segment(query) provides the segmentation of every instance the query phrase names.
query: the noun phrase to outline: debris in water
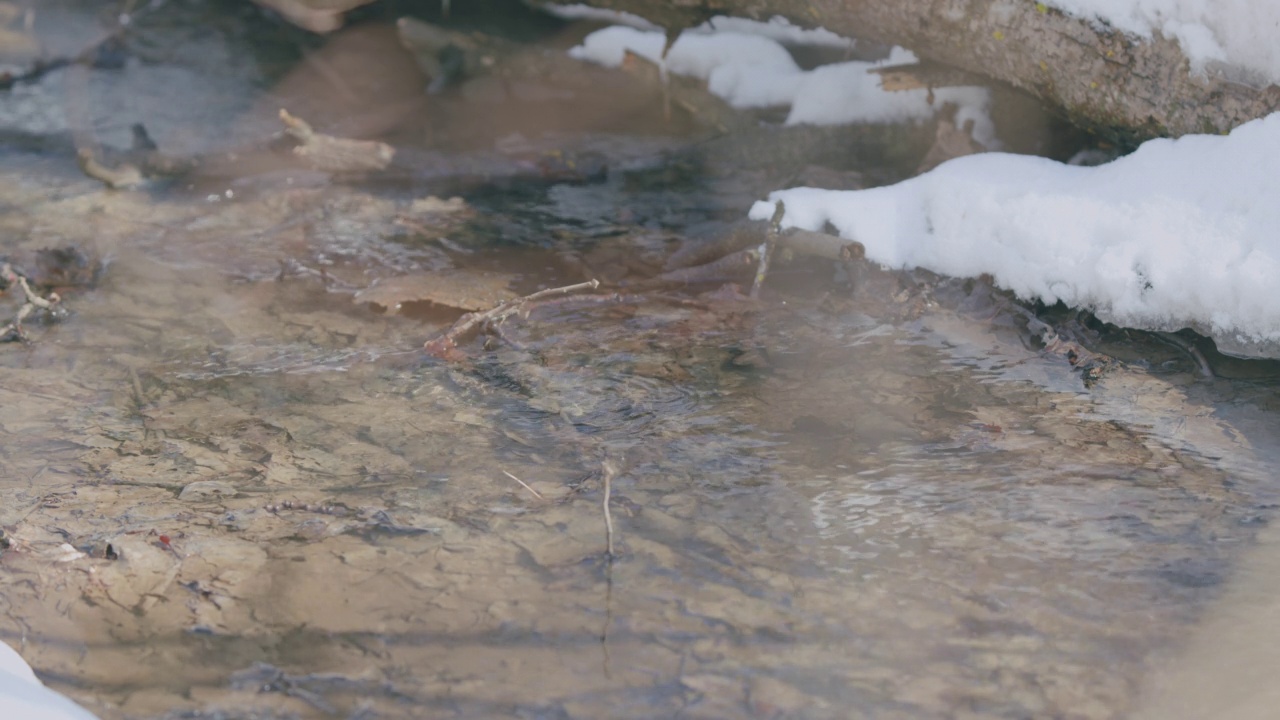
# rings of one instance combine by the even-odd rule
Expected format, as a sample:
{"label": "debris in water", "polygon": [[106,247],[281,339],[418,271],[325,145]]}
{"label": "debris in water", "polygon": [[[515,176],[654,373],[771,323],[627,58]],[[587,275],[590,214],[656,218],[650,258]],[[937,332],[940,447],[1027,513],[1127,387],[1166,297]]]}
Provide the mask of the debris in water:
{"label": "debris in water", "polygon": [[84,174],[89,177],[98,180],[111,189],[131,189],[142,185],[145,179],[141,171],[134,165],[127,163],[122,163],[113,168],[103,164],[96,159],[92,151],[86,148],[82,148],[77,151],[77,159],[79,166]]}
{"label": "debris in water", "polygon": [[370,303],[383,307],[389,315],[397,313],[405,303],[426,302],[439,306],[473,312],[482,310],[519,298],[509,287],[513,277],[505,274],[454,269],[446,271],[418,273],[383,279],[370,287],[356,293],[352,300],[357,303]]}
{"label": "debris in water", "polygon": [[286,133],[300,143],[292,152],[316,169],[331,172],[366,172],[384,170],[389,166],[395,155],[395,149],[383,142],[339,138],[315,132],[307,122],[290,114],[285,109],[281,109],[279,115],[286,128]]}
{"label": "debris in water", "polygon": [[423,349],[429,354],[442,358],[451,358],[455,356],[458,340],[473,330],[489,326],[495,327],[514,314],[527,314],[537,301],[559,295],[566,295],[587,290],[593,290],[599,287],[599,280],[591,281],[563,287],[542,290],[521,298],[505,301],[490,309],[482,312],[473,312],[463,316],[442,334],[426,342]]}
{"label": "debris in water", "polygon": [[31,288],[26,277],[7,262],[0,265],[0,291],[7,290],[16,285],[22,291],[24,300],[12,322],[0,328],[0,341],[27,340],[22,324],[33,312],[42,311],[51,320],[59,320],[66,316],[66,312],[62,305],[60,296],[56,293],[50,293],[48,297],[42,297]]}

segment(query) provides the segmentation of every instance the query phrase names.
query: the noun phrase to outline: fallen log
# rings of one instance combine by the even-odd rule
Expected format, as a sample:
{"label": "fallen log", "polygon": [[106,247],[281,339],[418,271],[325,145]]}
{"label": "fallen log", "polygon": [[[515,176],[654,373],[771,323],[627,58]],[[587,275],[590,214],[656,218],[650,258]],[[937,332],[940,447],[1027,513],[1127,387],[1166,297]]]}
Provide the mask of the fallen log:
{"label": "fallen log", "polygon": [[1189,133],[1224,133],[1243,123],[1280,110],[1280,87],[1237,69],[1210,66],[1203,74],[1196,74],[1176,41],[1156,34],[1149,41],[1086,19],[1075,18],[1039,2],[1004,0],[662,0],[584,0],[590,5],[635,13],[669,28],[695,25],[714,15],[732,15],[764,20],[780,15],[802,26],[820,26],[848,36],[907,47],[922,57],[1005,82],[1061,109],[1071,121],[1117,142],[1134,142],[1157,136],[1178,136]]}

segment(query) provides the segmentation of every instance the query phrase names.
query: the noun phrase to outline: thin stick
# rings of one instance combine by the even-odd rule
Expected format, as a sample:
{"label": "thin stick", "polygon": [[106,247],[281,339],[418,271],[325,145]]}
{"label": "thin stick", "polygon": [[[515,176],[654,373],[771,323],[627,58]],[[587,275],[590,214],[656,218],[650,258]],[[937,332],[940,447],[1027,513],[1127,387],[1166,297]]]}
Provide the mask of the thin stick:
{"label": "thin stick", "polygon": [[527,490],[537,498],[541,500],[544,499],[542,495],[515,475],[502,469],[503,474],[514,480]]}
{"label": "thin stick", "polygon": [[[594,279],[585,282],[563,287],[545,289],[531,294],[522,298],[518,302],[529,302],[556,295],[562,295],[585,290],[593,290],[598,288],[600,284],[598,280]],[[505,316],[512,313],[507,313]]]}
{"label": "thin stick", "polygon": [[0,339],[7,339],[11,336],[18,340],[25,340],[26,336],[22,324],[30,314],[38,309],[43,310],[56,320],[64,312],[60,304],[61,298],[55,291],[46,298],[42,297],[31,288],[26,278],[8,263],[0,263],[0,278],[5,284],[5,290],[16,284],[24,293],[24,300],[12,321],[0,329]]}
{"label": "thin stick", "polygon": [[1167,332],[1153,332],[1154,336],[1159,340],[1183,352],[1196,364],[1199,374],[1206,379],[1214,379],[1215,374],[1207,359],[1196,346],[1175,334]]}
{"label": "thin stick", "polygon": [[300,143],[293,150],[294,154],[304,159],[316,169],[331,172],[365,172],[385,170],[395,157],[395,149],[385,143],[336,137],[316,132],[306,121],[292,115],[282,108],[279,112],[280,119],[285,126],[285,132]]}
{"label": "thin stick", "polygon": [[144,183],[145,179],[141,171],[134,165],[125,162],[114,168],[107,167],[94,158],[92,151],[87,148],[82,148],[77,151],[77,158],[79,166],[86,176],[99,181],[111,189],[126,189],[138,187]]}
{"label": "thin stick", "polygon": [[138,408],[142,409],[147,407],[147,400],[139,377],[135,368],[130,367],[129,372],[133,390],[135,394],[135,398]]}
{"label": "thin stick", "polygon": [[726,280],[740,278],[754,264],[759,262],[759,249],[745,249],[724,256],[717,260],[696,266],[675,269],[653,278],[634,283],[630,288],[640,290],[710,282],[722,282]]}
{"label": "thin stick", "polygon": [[673,27],[667,29],[663,47],[658,64],[662,95],[664,122],[670,123],[672,118],[671,107],[671,85],[667,62],[668,53],[684,30],[679,27]]}
{"label": "thin stick", "polygon": [[781,231],[780,224],[785,215],[785,205],[780,199],[775,206],[775,211],[769,223],[764,242],[759,246],[759,264],[749,296],[754,299],[759,298],[759,293],[769,270],[772,257]]}
{"label": "thin stick", "polygon": [[614,531],[610,508],[611,488],[612,479],[618,473],[613,461],[607,460],[602,463],[604,495],[602,504],[606,528],[607,552],[610,560],[614,559]]}
{"label": "thin stick", "polygon": [[451,357],[459,338],[471,331],[486,324],[496,325],[509,317],[526,309],[530,303],[548,297],[599,288],[600,282],[594,279],[587,282],[556,288],[545,289],[517,299],[504,302],[487,311],[469,313],[463,316],[441,335],[426,342],[423,348],[429,353],[438,357]]}

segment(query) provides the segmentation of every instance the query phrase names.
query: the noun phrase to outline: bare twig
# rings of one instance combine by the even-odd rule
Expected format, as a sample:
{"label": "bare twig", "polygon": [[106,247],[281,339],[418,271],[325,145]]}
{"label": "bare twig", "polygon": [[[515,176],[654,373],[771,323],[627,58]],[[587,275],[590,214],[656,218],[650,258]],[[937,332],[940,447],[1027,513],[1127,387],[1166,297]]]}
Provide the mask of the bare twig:
{"label": "bare twig", "polygon": [[26,336],[22,326],[23,321],[35,310],[43,310],[56,319],[62,314],[61,298],[55,291],[46,298],[41,296],[31,288],[26,277],[8,263],[1,263],[0,268],[0,278],[4,283],[4,287],[9,288],[17,285],[22,291],[24,296],[23,303],[16,314],[14,320],[0,328],[0,339],[10,339],[25,340]]}
{"label": "bare twig", "polygon": [[617,467],[612,460],[604,460],[602,464],[604,497],[602,503],[606,529],[607,551],[610,562],[614,557],[614,530],[610,506],[612,480],[617,474]]}
{"label": "bare twig", "polygon": [[135,368],[129,366],[129,372],[132,388],[135,395],[135,401],[139,410],[146,408],[148,403],[140,378]]}
{"label": "bare twig", "polygon": [[699,283],[722,282],[742,278],[759,259],[759,251],[754,248],[731,253],[715,261],[691,267],[684,267],[664,273],[656,277],[635,283],[629,287],[641,290]]}
{"label": "bare twig", "polygon": [[508,471],[502,470],[503,474],[514,480],[541,501],[544,497],[534,489],[518,477]]}
{"label": "bare twig", "polygon": [[1211,365],[1203,354],[1195,345],[1183,338],[1173,333],[1167,332],[1154,332],[1153,335],[1159,340],[1183,352],[1197,366],[1197,370],[1201,377],[1208,379],[1212,379],[1216,376]]}
{"label": "bare twig", "polygon": [[774,251],[777,245],[780,232],[780,224],[785,215],[785,203],[779,199],[775,205],[775,211],[770,219],[764,242],[758,247],[759,261],[750,294],[750,298],[757,299],[761,288],[767,276]]}
{"label": "bare twig", "polygon": [[[9,90],[18,85],[37,82],[49,73],[69,66],[78,65],[93,67],[100,66],[109,67],[113,65],[112,61],[103,62],[103,51],[110,43],[119,42],[128,28],[128,24],[118,22],[115,26],[91,42],[75,55],[40,59],[24,72],[13,73],[8,71],[0,73],[0,91]],[[30,33],[35,15],[29,10],[24,19],[26,33]],[[130,11],[118,13],[117,17],[132,16]]]}
{"label": "bare twig", "polygon": [[140,170],[132,164],[123,163],[114,168],[107,167],[95,159],[92,151],[87,148],[82,148],[77,151],[77,158],[79,166],[84,174],[89,177],[98,180],[111,189],[125,189],[137,187],[144,182],[144,178]]}
{"label": "bare twig", "polygon": [[613,543],[613,529],[610,506],[611,486],[613,477],[617,474],[617,467],[611,459],[607,459],[602,462],[604,493],[602,504],[604,514],[606,529],[607,554],[605,572],[606,589],[605,598],[605,615],[603,621],[601,636],[601,643],[603,655],[603,664],[606,677],[611,677],[611,663],[609,647],[609,630],[612,624],[613,614],[612,598],[613,594],[613,564],[615,559]]}
{"label": "bare twig", "polygon": [[307,122],[290,114],[285,109],[281,109],[279,115],[286,128],[285,132],[300,143],[292,152],[317,169],[330,172],[367,172],[385,170],[395,157],[395,149],[382,142],[340,138],[315,132]]}
{"label": "bare twig", "polygon": [[494,327],[514,314],[528,312],[531,304],[545,298],[577,292],[597,289],[601,283],[594,279],[587,282],[556,288],[545,289],[514,300],[505,301],[487,311],[469,313],[463,316],[442,334],[426,342],[423,348],[429,353],[438,357],[449,357],[456,348],[459,339],[471,332],[486,325]]}

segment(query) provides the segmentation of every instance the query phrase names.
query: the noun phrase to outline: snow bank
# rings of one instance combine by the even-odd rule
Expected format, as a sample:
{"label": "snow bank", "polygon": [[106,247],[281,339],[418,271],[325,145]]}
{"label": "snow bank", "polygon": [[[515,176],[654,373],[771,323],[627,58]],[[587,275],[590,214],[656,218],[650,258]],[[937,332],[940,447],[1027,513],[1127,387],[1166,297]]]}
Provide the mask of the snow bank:
{"label": "snow bank", "polygon": [[[958,105],[957,123],[974,120],[974,138],[988,147],[999,147],[988,111],[989,91],[976,87],[941,88],[934,91],[935,101],[931,106],[925,89],[890,92],[880,89],[879,76],[866,72],[873,67],[916,62],[915,56],[903,48],[894,48],[888,58],[877,63],[858,61],[831,64],[808,71],[801,69],[780,41],[764,35],[718,30],[726,19],[715,20],[716,32],[685,31],[671,47],[665,60],[668,71],[706,80],[709,90],[739,109],[790,105],[787,125],[808,124],[829,125],[862,122],[898,122],[926,120],[948,102]],[[620,66],[627,50],[658,64],[665,41],[663,33],[619,26],[602,29],[584,38],[583,43],[569,51],[573,57],[611,67]]]}
{"label": "snow bank", "polygon": [[97,720],[94,716],[65,697],[45,687],[37,678],[28,664],[6,643],[0,641],[0,718],[16,720]]}
{"label": "snow bank", "polygon": [[1217,62],[1243,69],[1265,81],[1280,83],[1280,3],[1275,0],[1046,0],[1047,4],[1077,16],[1102,20],[1115,28],[1148,38],[1155,32],[1177,40],[1197,72],[1203,71],[1209,63]]}
{"label": "snow bank", "polygon": [[802,188],[780,191],[752,207],[751,218],[770,218],[775,200],[786,202],[784,225],[820,231],[829,223],[844,237],[864,243],[870,260],[897,268],[917,266],[956,277],[990,273],[999,285],[1023,297],[1084,307],[1119,325],[1164,330],[1190,326],[1213,335],[1225,352],[1280,355],[1280,186],[1275,179],[1280,163],[1280,117],[1278,113],[1236,128],[1229,136],[1196,135],[1150,141],[1128,156],[1098,167],[1075,167],[1031,156],[987,154],[957,158],[924,175],[889,187],[847,192]]}

